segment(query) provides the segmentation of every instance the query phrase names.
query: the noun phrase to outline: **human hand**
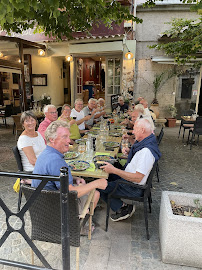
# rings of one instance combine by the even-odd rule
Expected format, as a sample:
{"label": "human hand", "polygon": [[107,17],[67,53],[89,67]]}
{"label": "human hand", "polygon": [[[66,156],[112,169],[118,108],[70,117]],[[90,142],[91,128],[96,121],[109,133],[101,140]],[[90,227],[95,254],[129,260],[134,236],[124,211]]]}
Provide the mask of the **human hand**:
{"label": "human hand", "polygon": [[92,115],[89,115],[85,116],[85,121],[87,121],[91,119]]}
{"label": "human hand", "polygon": [[76,121],[74,119],[69,122],[70,126],[76,123]]}
{"label": "human hand", "polygon": [[110,173],[114,173],[114,171],[116,168],[111,164],[107,162],[104,162],[103,160],[104,165],[105,163],[106,165],[100,167],[101,170],[102,168],[105,172]]}
{"label": "human hand", "polygon": [[78,185],[82,185],[86,184],[85,180],[84,179],[79,177],[75,177],[76,184]]}
{"label": "human hand", "polygon": [[108,181],[106,179],[102,178],[103,179],[98,179],[94,181],[98,189],[100,189],[105,190],[108,184]]}
{"label": "human hand", "polygon": [[124,134],[122,137],[122,139],[129,139],[130,136],[128,134]]}
{"label": "human hand", "polygon": [[130,150],[128,147],[124,147],[122,150],[122,152],[124,155],[128,155]]}

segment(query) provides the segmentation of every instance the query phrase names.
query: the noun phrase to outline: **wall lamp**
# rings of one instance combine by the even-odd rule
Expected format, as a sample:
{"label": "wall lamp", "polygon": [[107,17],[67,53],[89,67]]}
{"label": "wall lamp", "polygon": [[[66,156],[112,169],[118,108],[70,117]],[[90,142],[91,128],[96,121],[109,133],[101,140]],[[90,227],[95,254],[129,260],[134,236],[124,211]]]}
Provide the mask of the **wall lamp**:
{"label": "wall lamp", "polygon": [[41,56],[45,56],[45,51],[43,49],[39,49],[38,51],[38,55]]}
{"label": "wall lamp", "polygon": [[4,56],[2,52],[0,52],[0,57],[3,57]]}
{"label": "wall lamp", "polygon": [[133,56],[134,56],[132,52],[128,51],[125,55],[125,58],[129,60],[133,58]]}
{"label": "wall lamp", "polygon": [[69,62],[73,61],[73,57],[71,55],[67,55],[65,58],[65,61]]}

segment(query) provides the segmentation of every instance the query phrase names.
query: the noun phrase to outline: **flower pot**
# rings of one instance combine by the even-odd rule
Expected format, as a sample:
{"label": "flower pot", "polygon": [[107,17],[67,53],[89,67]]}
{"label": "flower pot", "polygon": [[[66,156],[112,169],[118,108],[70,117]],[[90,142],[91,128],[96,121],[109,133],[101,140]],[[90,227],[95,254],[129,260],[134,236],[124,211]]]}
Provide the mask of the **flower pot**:
{"label": "flower pot", "polygon": [[195,267],[199,267],[201,270],[202,262],[202,258],[201,254],[202,248],[202,218],[185,216],[174,215],[172,209],[170,201],[173,200],[177,205],[190,206],[196,206],[193,201],[198,198],[201,205],[202,203],[202,194],[197,194],[187,193],[167,191],[163,191],[162,193],[160,210],[159,223],[160,244],[161,246],[162,260],[164,263],[168,263]]}
{"label": "flower pot", "polygon": [[151,104],[150,108],[155,114],[157,119],[158,117],[159,119],[159,104]]}
{"label": "flower pot", "polygon": [[167,118],[167,126],[170,127],[175,127],[176,125],[176,119],[174,118]]}

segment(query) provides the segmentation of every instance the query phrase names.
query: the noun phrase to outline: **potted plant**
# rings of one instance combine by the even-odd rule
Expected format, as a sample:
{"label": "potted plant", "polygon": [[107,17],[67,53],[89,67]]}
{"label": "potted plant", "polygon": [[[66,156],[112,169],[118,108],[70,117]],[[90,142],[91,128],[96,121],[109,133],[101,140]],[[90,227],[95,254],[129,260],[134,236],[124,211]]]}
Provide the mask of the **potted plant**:
{"label": "potted plant", "polygon": [[176,125],[176,118],[175,118],[177,114],[177,108],[173,105],[169,105],[168,108],[169,113],[171,116],[171,118],[167,118],[167,123],[168,127],[175,127]]}
{"label": "potted plant", "polygon": [[201,269],[202,263],[202,258],[201,254],[202,246],[202,218],[198,215],[193,216],[188,214],[190,210],[183,215],[176,215],[172,208],[173,201],[177,205],[182,207],[195,208],[198,210],[202,203],[202,194],[196,194],[179,192],[167,191],[163,191],[162,193],[160,210],[159,223],[159,230],[161,249],[162,256],[162,260],[164,263],[184,265],[188,266],[197,267]]}

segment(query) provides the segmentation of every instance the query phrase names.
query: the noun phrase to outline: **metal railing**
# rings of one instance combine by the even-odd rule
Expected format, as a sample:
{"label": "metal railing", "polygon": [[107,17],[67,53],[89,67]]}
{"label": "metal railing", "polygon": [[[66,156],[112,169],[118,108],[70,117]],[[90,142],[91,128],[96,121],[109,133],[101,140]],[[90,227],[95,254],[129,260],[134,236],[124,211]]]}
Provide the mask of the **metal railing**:
{"label": "metal railing", "polygon": [[[32,205],[39,195],[41,191],[47,183],[49,181],[60,181],[61,186],[60,189],[61,220],[61,233],[62,255],[62,270],[70,270],[70,246],[69,223],[68,224],[69,209],[68,198],[69,190],[68,169],[65,167],[60,170],[61,172],[60,177],[52,176],[38,175],[22,173],[22,172],[17,173],[11,172],[0,172],[0,181],[2,177],[12,177],[26,179],[34,179],[41,180],[41,182],[29,199],[24,205],[20,211],[15,213],[11,211],[0,197],[0,206],[5,213],[6,217],[6,222],[7,228],[0,240],[0,249],[3,244],[11,233],[20,233],[30,247],[42,263],[43,263],[44,267],[37,266],[20,262],[8,260],[0,259],[0,264],[16,267],[24,269],[34,269],[36,270],[53,269],[27,234],[25,230],[25,223],[24,216],[27,211]],[[22,224],[21,228],[14,228],[9,222],[10,217],[14,217],[20,219]]]}

